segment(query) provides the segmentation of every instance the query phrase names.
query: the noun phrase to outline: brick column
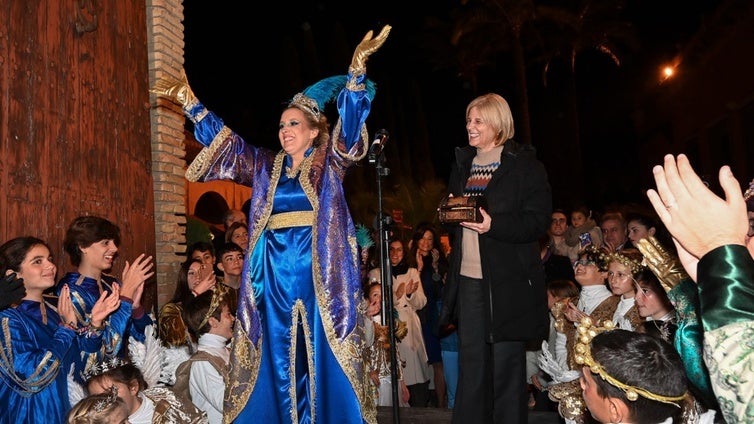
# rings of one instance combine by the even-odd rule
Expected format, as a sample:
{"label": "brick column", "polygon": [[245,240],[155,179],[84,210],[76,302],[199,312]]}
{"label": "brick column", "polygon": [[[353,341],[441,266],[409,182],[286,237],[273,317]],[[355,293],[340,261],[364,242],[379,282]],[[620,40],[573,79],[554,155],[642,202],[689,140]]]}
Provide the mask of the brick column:
{"label": "brick column", "polygon": [[[152,107],[150,111],[152,156],[152,172],[154,184],[154,200],[156,256],[157,310],[168,301],[172,295],[181,263],[185,258],[186,205],[185,150],[184,117],[179,107],[152,94],[150,98]],[[183,17],[183,0],[146,0],[148,42],[149,46],[149,74],[150,86],[159,78],[178,78],[183,67],[184,60]]]}

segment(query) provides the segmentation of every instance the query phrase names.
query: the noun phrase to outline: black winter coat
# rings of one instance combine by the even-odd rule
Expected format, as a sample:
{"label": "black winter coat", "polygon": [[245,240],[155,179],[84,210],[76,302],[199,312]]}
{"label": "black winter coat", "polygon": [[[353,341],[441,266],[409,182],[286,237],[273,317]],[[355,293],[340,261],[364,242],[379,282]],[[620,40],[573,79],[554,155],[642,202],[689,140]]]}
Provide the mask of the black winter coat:
{"label": "black winter coat", "polygon": [[[509,140],[504,145],[499,168],[494,172],[484,194],[488,206],[486,210],[492,219],[490,231],[479,236],[479,243],[484,289],[490,295],[485,297],[487,314],[477,323],[459,323],[459,325],[484,325],[488,342],[540,340],[546,337],[549,325],[544,270],[540,257],[539,239],[546,231],[550,224],[552,208],[551,190],[544,165],[537,159],[534,147]],[[440,321],[441,325],[457,321],[456,298],[462,252],[461,247],[463,226],[457,225],[447,226],[452,239],[452,247],[449,259],[450,267],[444,295]],[[461,196],[470,173],[472,161],[476,154],[476,148],[469,146],[455,148],[456,160],[452,167],[448,187],[449,192],[456,196]]]}

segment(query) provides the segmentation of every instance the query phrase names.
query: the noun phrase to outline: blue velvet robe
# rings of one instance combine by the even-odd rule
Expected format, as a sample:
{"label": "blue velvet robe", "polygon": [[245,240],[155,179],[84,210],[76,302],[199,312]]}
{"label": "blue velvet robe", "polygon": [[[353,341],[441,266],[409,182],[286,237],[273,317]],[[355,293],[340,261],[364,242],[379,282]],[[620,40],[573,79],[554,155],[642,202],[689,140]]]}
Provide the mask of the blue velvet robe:
{"label": "blue velvet robe", "polygon": [[[376,408],[367,390],[369,382],[364,369],[364,317],[360,309],[362,298],[355,230],[343,191],[342,181],[347,169],[365,156],[368,139],[364,123],[372,103],[365,90],[352,87],[341,90],[338,100],[339,119],[330,142],[307,151],[297,173],[288,175],[291,159],[284,151],[276,152],[250,145],[224,125],[223,121],[198,102],[183,109],[194,124],[195,137],[205,146],[187,170],[187,179],[203,181],[228,179],[253,188],[250,205],[248,253],[244,260],[226,393],[224,421],[272,423],[376,423]],[[270,216],[310,211],[315,219],[307,225],[296,224],[273,229],[269,228]],[[348,76],[361,84],[365,76]]]}
{"label": "blue velvet robe", "polygon": [[69,400],[67,376],[73,365],[75,375],[80,375],[87,363],[95,363],[100,360],[100,350],[102,346],[101,332],[88,335],[79,335],[72,330],[59,325],[61,320],[52,305],[45,305],[46,323],[42,320],[41,303],[24,299],[20,305],[0,311],[0,377],[3,381],[0,385],[0,404],[2,408],[0,415],[0,423],[65,423],[65,417],[71,407]]}
{"label": "blue velvet robe", "polygon": [[[144,342],[146,327],[154,323],[148,314],[132,319],[132,303],[123,299],[119,308],[108,317],[104,336],[107,356],[127,356],[124,342],[129,336],[133,336],[137,341]],[[88,314],[101,295],[99,284],[95,279],[83,276],[77,272],[69,272],[64,275],[57,284],[55,294],[59,296],[63,285],[68,284],[70,290],[72,302],[76,310],[77,319],[82,326],[88,322]],[[101,278],[102,290],[109,292],[112,290],[112,284],[118,282],[117,278],[104,274]]]}

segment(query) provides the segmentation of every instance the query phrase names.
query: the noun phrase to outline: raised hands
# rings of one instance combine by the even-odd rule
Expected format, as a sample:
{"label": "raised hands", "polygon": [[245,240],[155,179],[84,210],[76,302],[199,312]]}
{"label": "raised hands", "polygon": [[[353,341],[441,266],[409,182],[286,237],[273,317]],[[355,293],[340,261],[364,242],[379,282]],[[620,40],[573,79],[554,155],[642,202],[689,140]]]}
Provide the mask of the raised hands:
{"label": "raised hands", "polygon": [[126,297],[133,300],[133,309],[140,307],[141,298],[143,291],[145,281],[154,275],[152,269],[154,265],[152,261],[152,256],[148,256],[141,254],[132,263],[126,262],[122,275],[122,280],[121,294]]}
{"label": "raised hands", "polygon": [[75,308],[71,300],[69,284],[64,284],[61,289],[58,301],[58,314],[63,324],[66,324],[72,328],[78,328],[78,321]]}
{"label": "raised hands", "polygon": [[188,106],[194,102],[196,98],[189,84],[184,70],[181,70],[180,80],[170,79],[161,79],[156,81],[154,87],[149,91],[157,95],[168,99],[184,107]]}
{"label": "raised hands", "polygon": [[209,290],[214,289],[217,280],[212,269],[210,269],[207,275],[202,275],[198,281],[190,288],[195,295],[197,296]]}
{"label": "raised hands", "polygon": [[387,38],[391,29],[391,25],[385,25],[377,36],[378,37],[373,38],[373,30],[368,31],[365,36],[356,48],[353,55],[351,64],[348,71],[355,74],[364,72],[368,57],[380,48]]}
{"label": "raised hands", "polygon": [[112,287],[112,291],[103,291],[96,303],[92,307],[90,323],[94,328],[103,328],[103,323],[111,313],[118,309],[120,305],[120,295],[121,293],[120,286],[115,282]]}
{"label": "raised hands", "polygon": [[405,295],[410,295],[414,293],[418,289],[419,285],[419,280],[409,280],[411,281],[401,283],[396,290],[395,297],[399,299]]}
{"label": "raised hands", "polygon": [[721,167],[719,173],[719,182],[725,193],[725,199],[719,197],[707,187],[691,166],[687,157],[681,153],[676,159],[673,155],[665,155],[663,166],[654,166],[653,173],[657,188],[648,190],[647,195],[653,207],[679,247],[679,257],[686,268],[686,263],[690,258],[684,256],[686,252],[697,259],[713,249],[725,245],[734,244],[745,245],[745,239],[748,229],[748,221],[745,202],[741,191],[741,187],[728,166]]}

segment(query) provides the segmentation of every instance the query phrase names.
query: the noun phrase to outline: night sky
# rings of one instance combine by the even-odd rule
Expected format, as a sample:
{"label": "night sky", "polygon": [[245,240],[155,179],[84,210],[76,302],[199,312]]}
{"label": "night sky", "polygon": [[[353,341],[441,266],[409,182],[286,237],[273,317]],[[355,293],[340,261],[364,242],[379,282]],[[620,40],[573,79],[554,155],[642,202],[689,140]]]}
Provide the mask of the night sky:
{"label": "night sky", "polygon": [[[465,104],[477,95],[494,90],[507,98],[516,114],[510,57],[504,54],[479,70],[476,92],[468,79],[458,77],[458,69],[446,65],[451,51],[436,47],[447,40],[439,29],[449,24],[460,1],[435,1],[409,6],[417,11],[406,10],[408,2],[389,1],[362,3],[338,1],[301,1],[271,2],[262,7],[250,2],[184,0],[185,66],[192,88],[204,104],[224,118],[227,124],[253,144],[278,149],[277,124],[284,104],[296,93],[325,76],[345,74],[354,48],[369,29],[378,32],[385,23],[394,27],[386,43],[367,63],[368,76],[377,83],[377,93],[367,125],[371,134],[383,127],[392,134],[386,155],[393,167],[409,170],[416,179],[429,174],[445,181],[453,155],[453,147],[467,144],[464,123]],[[602,54],[588,51],[577,57],[576,78],[581,143],[589,170],[605,178],[632,176],[639,168],[635,155],[617,159],[608,155],[606,149],[629,149],[636,143],[629,118],[642,92],[656,84],[659,66],[677,53],[720,1],[628,0],[622,18],[630,22],[638,40],[635,47],[623,49],[621,67],[617,67]],[[563,137],[565,108],[563,63],[554,62],[546,86],[542,83],[542,67],[532,60],[527,71],[532,140],[550,173],[551,181],[563,180],[555,164],[569,140]],[[638,187],[629,187],[618,195],[637,201],[644,195]],[[603,196],[588,201],[594,203],[613,200]],[[553,184],[563,198],[567,189]],[[556,0],[537,2],[555,4]]]}

